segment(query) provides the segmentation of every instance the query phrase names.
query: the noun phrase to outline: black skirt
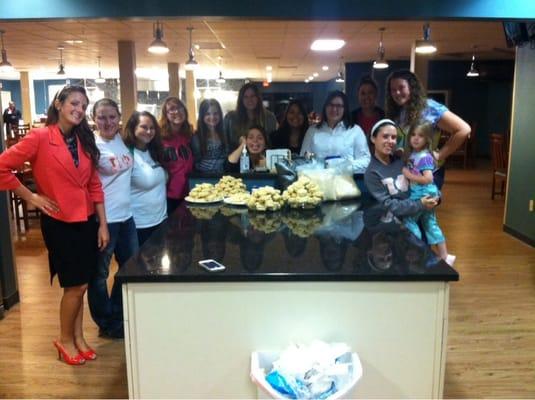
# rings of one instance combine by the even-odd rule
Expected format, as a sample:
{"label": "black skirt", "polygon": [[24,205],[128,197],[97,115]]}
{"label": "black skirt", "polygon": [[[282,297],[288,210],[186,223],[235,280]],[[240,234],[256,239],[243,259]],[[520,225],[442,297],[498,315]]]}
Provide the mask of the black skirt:
{"label": "black skirt", "polygon": [[94,215],[90,216],[87,221],[70,223],[58,220],[43,214],[41,216],[41,229],[48,252],[50,274],[51,283],[56,273],[61,287],[70,287],[83,285],[88,283],[96,271],[98,246],[97,239],[98,226]]}

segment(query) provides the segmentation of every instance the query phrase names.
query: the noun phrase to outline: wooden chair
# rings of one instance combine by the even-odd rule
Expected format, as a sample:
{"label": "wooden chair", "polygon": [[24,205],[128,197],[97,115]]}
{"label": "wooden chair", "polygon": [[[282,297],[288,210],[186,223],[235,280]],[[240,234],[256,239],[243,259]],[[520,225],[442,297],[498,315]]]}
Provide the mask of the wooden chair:
{"label": "wooden chair", "polygon": [[[469,136],[456,151],[449,156],[448,160],[455,158],[458,158],[462,160],[463,169],[467,169],[468,165],[475,166],[475,151],[476,141],[475,143],[476,136],[477,122],[470,123],[471,129]],[[439,147],[440,147],[447,142],[451,135],[446,132],[441,132],[441,138],[439,143]]]}
{"label": "wooden chair", "polygon": [[[10,194],[13,216],[18,232],[21,233],[23,227],[26,234],[29,230],[29,219],[40,218],[40,211],[37,209],[29,209],[27,203],[21,198],[11,191]],[[34,192],[36,191],[35,183],[31,167],[29,164],[25,164],[16,174],[17,178],[27,187]]]}
{"label": "wooden chair", "polygon": [[11,130],[11,138],[17,140],[17,141],[21,138],[25,136],[30,130],[30,124],[24,124],[20,125],[12,125]]}
{"label": "wooden chair", "polygon": [[[491,199],[494,199],[496,194],[503,195],[505,194],[505,188],[507,180],[508,155],[508,151],[505,145],[505,138],[503,134],[497,134],[495,133],[490,135],[491,155],[492,165],[493,171],[492,186]],[[500,181],[500,190],[496,192],[496,187],[497,181]]]}
{"label": "wooden chair", "polygon": [[[29,209],[26,202],[10,190],[10,198],[13,215],[18,232],[21,233],[22,229],[20,228],[24,228],[24,232],[28,232],[29,228],[29,218],[40,218],[39,210],[33,209]],[[20,169],[16,171],[16,175],[19,180],[32,191],[36,191],[35,184],[31,167],[29,163],[25,163]],[[18,142],[23,137],[18,135],[15,137],[11,137],[6,140],[6,147],[9,148]]]}

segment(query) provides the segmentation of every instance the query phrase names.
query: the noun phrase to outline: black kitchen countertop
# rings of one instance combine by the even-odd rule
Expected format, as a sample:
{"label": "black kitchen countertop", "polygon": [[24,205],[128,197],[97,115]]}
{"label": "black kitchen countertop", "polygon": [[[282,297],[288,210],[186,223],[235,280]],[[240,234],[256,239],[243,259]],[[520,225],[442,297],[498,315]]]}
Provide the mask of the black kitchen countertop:
{"label": "black kitchen countertop", "polygon": [[[370,201],[361,199],[356,201],[326,202],[313,211],[290,210],[262,213],[249,211],[245,208],[232,207],[223,203],[201,207],[184,203],[121,269],[115,277],[121,282],[212,282],[270,281],[458,281],[458,273],[435,255],[427,245],[413,236],[397,219]],[[198,262],[205,259],[215,259],[227,267],[224,271],[209,272],[199,266]]]}

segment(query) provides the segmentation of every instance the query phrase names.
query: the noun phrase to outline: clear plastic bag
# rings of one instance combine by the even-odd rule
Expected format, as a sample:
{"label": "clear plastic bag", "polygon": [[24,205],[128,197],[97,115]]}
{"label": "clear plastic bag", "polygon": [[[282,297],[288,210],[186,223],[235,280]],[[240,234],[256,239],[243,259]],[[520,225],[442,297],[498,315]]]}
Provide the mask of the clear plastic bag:
{"label": "clear plastic bag", "polygon": [[306,176],[318,185],[324,196],[324,200],[331,201],[350,199],[359,197],[361,193],[356,184],[353,178],[353,171],[351,163],[345,159],[338,162],[329,164],[329,168],[325,168],[319,163],[308,164],[297,168],[298,176]]}

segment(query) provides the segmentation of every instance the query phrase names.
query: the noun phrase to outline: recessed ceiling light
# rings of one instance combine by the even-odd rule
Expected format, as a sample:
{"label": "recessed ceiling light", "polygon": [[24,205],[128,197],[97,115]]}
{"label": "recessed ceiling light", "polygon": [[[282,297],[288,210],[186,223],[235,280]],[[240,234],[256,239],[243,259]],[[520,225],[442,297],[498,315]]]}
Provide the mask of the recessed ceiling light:
{"label": "recessed ceiling light", "polygon": [[82,44],[83,42],[83,40],[65,40],[64,42],[71,45],[78,44]]}
{"label": "recessed ceiling light", "polygon": [[323,72],[324,71],[328,71],[329,70],[329,66],[325,65],[323,66],[322,67]]}
{"label": "recessed ceiling light", "polygon": [[314,78],[312,75],[310,76],[308,76],[308,80],[313,80]]}
{"label": "recessed ceiling light", "polygon": [[317,77],[320,75],[316,72],[314,72],[313,75],[313,77]]}
{"label": "recessed ceiling light", "polygon": [[338,50],[344,46],[345,45],[345,41],[340,39],[318,39],[313,42],[310,48],[314,51],[334,51]]}
{"label": "recessed ceiling light", "polygon": [[305,83],[309,83],[310,81],[307,79],[304,80]]}

